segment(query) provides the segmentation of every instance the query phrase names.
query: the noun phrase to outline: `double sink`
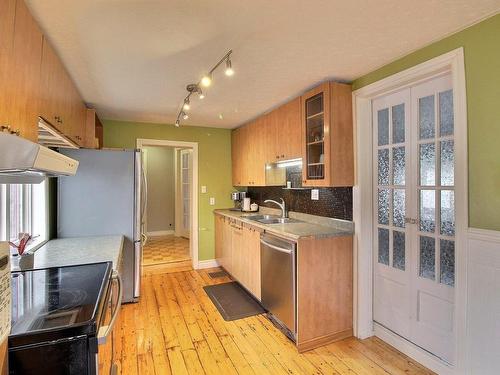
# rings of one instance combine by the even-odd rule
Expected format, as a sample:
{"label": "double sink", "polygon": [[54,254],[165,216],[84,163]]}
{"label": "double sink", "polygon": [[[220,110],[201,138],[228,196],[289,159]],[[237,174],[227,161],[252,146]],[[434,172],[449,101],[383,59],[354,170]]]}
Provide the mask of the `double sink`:
{"label": "double sink", "polygon": [[290,218],[285,218],[275,215],[249,215],[244,218],[254,221],[258,222],[262,224],[270,224],[268,225],[277,224],[298,223],[302,221]]}

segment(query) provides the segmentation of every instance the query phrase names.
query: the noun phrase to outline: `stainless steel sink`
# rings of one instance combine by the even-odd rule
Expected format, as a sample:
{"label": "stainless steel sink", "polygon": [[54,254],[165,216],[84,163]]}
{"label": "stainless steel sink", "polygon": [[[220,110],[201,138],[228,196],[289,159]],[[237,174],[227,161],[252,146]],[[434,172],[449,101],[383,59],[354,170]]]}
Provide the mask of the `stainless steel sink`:
{"label": "stainless steel sink", "polygon": [[250,215],[252,216],[247,216],[244,218],[251,220],[264,224],[279,224],[294,223],[299,222],[301,221],[295,219],[289,218],[283,218],[279,216],[275,215]]}

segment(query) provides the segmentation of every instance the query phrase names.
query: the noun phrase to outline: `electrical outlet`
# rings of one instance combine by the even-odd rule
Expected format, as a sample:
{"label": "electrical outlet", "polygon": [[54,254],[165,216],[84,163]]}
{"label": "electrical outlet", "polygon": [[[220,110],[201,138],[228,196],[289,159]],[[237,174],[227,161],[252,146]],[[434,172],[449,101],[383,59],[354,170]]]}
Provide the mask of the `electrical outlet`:
{"label": "electrical outlet", "polygon": [[207,186],[201,186],[201,193],[207,193]]}
{"label": "electrical outlet", "polygon": [[312,189],[311,192],[311,200],[319,200],[319,189]]}
{"label": "electrical outlet", "polygon": [[215,199],[214,197],[210,197],[209,202],[209,204],[213,206],[214,204],[215,206]]}

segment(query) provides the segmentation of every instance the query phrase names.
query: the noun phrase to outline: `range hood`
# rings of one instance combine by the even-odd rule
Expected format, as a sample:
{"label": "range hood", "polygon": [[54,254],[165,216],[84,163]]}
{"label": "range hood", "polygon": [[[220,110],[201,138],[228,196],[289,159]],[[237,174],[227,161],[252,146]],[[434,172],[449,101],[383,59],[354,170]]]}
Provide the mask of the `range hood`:
{"label": "range hood", "polygon": [[79,162],[41,145],[11,134],[0,132],[0,183],[40,183],[47,177],[51,177],[75,175]]}

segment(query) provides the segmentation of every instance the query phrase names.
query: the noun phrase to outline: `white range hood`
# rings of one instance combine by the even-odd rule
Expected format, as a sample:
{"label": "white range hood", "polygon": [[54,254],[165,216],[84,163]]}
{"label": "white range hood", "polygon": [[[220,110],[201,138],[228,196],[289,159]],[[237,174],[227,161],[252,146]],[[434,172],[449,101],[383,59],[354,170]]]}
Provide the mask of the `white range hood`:
{"label": "white range hood", "polygon": [[0,183],[39,183],[43,181],[45,177],[51,177],[75,175],[79,162],[41,145],[11,134],[0,132]]}

